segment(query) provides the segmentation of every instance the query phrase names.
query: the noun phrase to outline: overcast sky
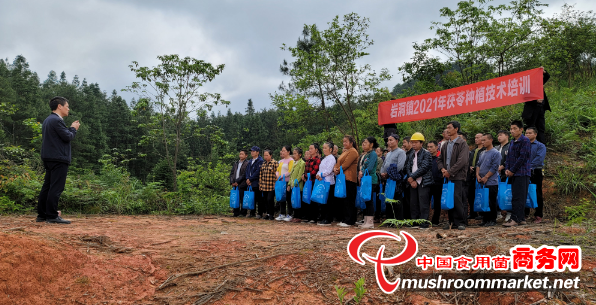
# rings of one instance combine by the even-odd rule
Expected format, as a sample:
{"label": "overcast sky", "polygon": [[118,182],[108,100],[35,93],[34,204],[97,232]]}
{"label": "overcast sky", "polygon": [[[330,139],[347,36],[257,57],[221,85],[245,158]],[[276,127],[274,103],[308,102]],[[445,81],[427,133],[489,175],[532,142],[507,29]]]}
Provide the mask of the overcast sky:
{"label": "overcast sky", "polygon": [[[233,112],[244,112],[248,98],[252,98],[257,109],[270,108],[269,94],[275,91],[284,78],[278,70],[283,59],[290,59],[289,53],[279,50],[283,42],[294,46],[304,24],[317,24],[322,29],[335,16],[355,12],[370,19],[371,25],[368,33],[375,43],[369,50],[370,54],[365,60],[376,70],[387,67],[395,78],[383,85],[390,88],[401,80],[396,68],[412,56],[412,43],[431,37],[430,21],[440,21],[439,9],[444,6],[454,7],[458,1],[402,0],[332,1],[175,1],[140,0],[136,1],[97,0],[30,1],[0,0],[0,58],[12,60],[20,54],[26,57],[32,70],[38,73],[42,81],[46,79],[49,71],[65,72],[69,81],[76,75],[90,82],[97,82],[104,91],[121,90],[135,80],[128,66],[133,60],[146,67],[158,64],[156,55],[175,54],[202,59],[213,64],[226,64],[225,70],[206,88],[210,92],[221,93],[223,98],[230,101]],[[544,1],[550,5],[545,11],[546,17],[558,12],[565,1]],[[596,9],[594,0],[579,0],[570,3],[582,10]],[[135,96],[129,93],[119,93],[129,101]]]}

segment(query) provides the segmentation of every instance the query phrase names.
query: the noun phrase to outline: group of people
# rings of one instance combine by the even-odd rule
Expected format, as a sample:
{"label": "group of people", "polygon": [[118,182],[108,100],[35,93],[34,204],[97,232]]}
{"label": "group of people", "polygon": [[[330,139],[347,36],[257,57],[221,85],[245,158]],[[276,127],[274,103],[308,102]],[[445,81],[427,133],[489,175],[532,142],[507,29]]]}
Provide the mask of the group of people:
{"label": "group of people", "polygon": [[[447,212],[448,221],[443,228],[464,230],[472,219],[481,221],[480,226],[496,226],[497,220],[504,217],[503,226],[511,227],[525,224],[531,210],[525,207],[530,182],[537,186],[537,207],[534,212],[534,222],[542,222],[543,212],[542,185],[544,160],[546,153],[546,146],[537,140],[538,131],[534,126],[524,129],[522,121],[512,121],[509,131],[500,129],[495,140],[492,133],[479,133],[474,136],[474,147],[471,149],[458,121],[452,121],[447,124],[440,140],[427,142],[420,131],[402,139],[395,133],[385,136],[386,149],[381,148],[375,137],[364,138],[360,146],[363,153],[359,153],[355,138],[347,134],[342,141],[342,154],[333,142],[312,143],[305,152],[297,147],[283,146],[277,161],[270,149],[262,151],[255,145],[249,150],[240,150],[238,161],[234,163],[229,177],[231,186],[238,188],[241,202],[249,186],[255,194],[255,210],[243,209],[242,204],[233,210],[233,216],[255,217],[259,219],[327,225],[337,222],[340,227],[357,226],[366,229],[372,228],[384,218],[401,220],[410,219],[430,220],[417,226],[421,229],[439,225],[441,213],[441,200],[444,182],[454,183],[453,196],[454,207]],[[317,180],[323,180],[329,183],[327,204],[301,202],[300,208],[293,208],[290,200],[292,189],[297,186],[302,194],[306,182],[312,184]],[[356,207],[357,191],[363,177],[371,175],[373,196],[360,211],[364,217],[357,222],[359,213]],[[499,181],[511,184],[512,198],[512,209],[504,216],[497,203]],[[474,212],[475,189],[480,186],[489,189],[489,212]],[[334,196],[336,177],[342,170],[345,177],[346,198],[338,198]],[[397,182],[392,200],[386,200],[386,207],[383,213],[381,196],[389,197],[382,191],[389,179]],[[285,200],[275,202],[275,183],[283,180],[287,186]],[[431,217],[431,200],[434,207]]]}

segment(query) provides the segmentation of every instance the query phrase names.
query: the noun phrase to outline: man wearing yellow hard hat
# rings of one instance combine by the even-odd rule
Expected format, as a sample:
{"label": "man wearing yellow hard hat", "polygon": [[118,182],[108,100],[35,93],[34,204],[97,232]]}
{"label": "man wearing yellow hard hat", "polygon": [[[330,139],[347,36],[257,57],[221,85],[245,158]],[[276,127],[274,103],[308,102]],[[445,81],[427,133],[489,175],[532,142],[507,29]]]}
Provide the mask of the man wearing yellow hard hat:
{"label": "man wearing yellow hard hat", "polygon": [[[412,219],[421,219],[428,220],[430,209],[430,187],[434,182],[432,174],[432,156],[423,146],[425,139],[422,133],[417,132],[412,135],[410,142],[412,146],[413,153],[409,154],[407,159],[405,168],[407,175],[407,181],[410,186],[410,210]],[[429,227],[428,223],[424,223],[420,225],[420,229],[425,229]]]}

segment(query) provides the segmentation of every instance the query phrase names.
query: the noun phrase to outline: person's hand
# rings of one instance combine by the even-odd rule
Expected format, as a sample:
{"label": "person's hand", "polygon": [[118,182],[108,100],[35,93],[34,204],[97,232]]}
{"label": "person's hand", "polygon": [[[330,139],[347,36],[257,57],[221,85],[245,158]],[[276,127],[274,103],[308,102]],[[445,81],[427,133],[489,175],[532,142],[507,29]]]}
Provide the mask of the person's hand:
{"label": "person's hand", "polygon": [[475,169],[475,168],[471,166],[470,169],[470,171],[474,171]]}
{"label": "person's hand", "polygon": [[287,186],[287,190],[288,192],[291,191],[291,187],[289,186]]}
{"label": "person's hand", "polygon": [[543,103],[543,99],[538,99],[537,102],[539,103]]}
{"label": "person's hand", "polygon": [[302,179],[302,181],[306,182],[307,180],[307,178],[303,176]]}
{"label": "person's hand", "polygon": [[502,165],[500,165],[498,169],[499,172],[503,170],[504,169],[506,168]]}
{"label": "person's hand", "polygon": [[486,184],[488,180],[488,177],[483,177],[480,181],[481,183]]}
{"label": "person's hand", "polygon": [[322,178],[318,173],[316,176],[316,179],[320,181],[321,179],[322,181]]}
{"label": "person's hand", "polygon": [[450,178],[450,173],[446,170],[443,171],[443,176],[446,178]]}
{"label": "person's hand", "polygon": [[478,176],[476,176],[478,182],[480,183],[482,179]]}
{"label": "person's hand", "polygon": [[237,187],[238,185],[239,184],[235,182],[231,185],[234,187]]}
{"label": "person's hand", "polygon": [[340,169],[338,168],[336,169],[334,169],[334,172],[337,176],[340,172]]}
{"label": "person's hand", "polygon": [[363,177],[363,173],[361,170],[358,175],[358,177],[359,179]]}
{"label": "person's hand", "polygon": [[251,185],[251,181],[248,179],[247,178],[246,183],[250,186]]}
{"label": "person's hand", "polygon": [[515,174],[514,173],[508,170],[506,170],[506,175],[507,177],[511,177]]}
{"label": "person's hand", "polygon": [[411,177],[410,176],[407,180],[410,184],[415,180]]}
{"label": "person's hand", "polygon": [[71,127],[73,127],[77,130],[78,130],[80,126],[80,122],[78,120],[74,121],[71,125]]}
{"label": "person's hand", "polygon": [[381,176],[381,178],[386,180],[388,176],[388,174],[386,173],[382,173]]}
{"label": "person's hand", "polygon": [[418,185],[416,181],[415,180],[411,182],[410,183],[411,187],[415,189],[416,187],[417,189],[417,185]]}

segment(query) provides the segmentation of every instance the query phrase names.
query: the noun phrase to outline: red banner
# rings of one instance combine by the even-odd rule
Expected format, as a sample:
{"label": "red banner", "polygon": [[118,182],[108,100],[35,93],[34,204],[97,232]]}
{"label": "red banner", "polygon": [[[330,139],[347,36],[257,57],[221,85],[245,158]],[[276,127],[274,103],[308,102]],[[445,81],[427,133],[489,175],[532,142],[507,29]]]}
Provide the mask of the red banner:
{"label": "red banner", "polygon": [[405,98],[382,102],[378,105],[378,125],[394,123],[399,123],[436,118],[489,109],[540,99],[543,99],[543,68],[534,69],[488,80],[456,88]]}

